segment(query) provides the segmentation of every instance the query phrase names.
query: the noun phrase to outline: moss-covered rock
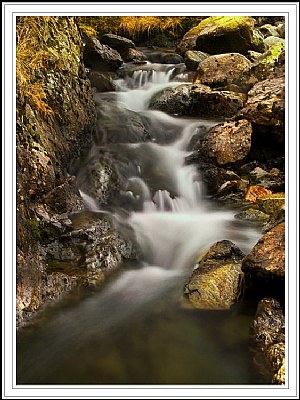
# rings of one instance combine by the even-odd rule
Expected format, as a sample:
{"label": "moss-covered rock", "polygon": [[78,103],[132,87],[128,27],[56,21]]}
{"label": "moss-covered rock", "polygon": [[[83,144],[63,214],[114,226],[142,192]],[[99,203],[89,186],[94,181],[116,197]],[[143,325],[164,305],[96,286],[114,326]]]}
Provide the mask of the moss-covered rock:
{"label": "moss-covered rock", "polygon": [[239,298],[242,292],[243,274],[241,270],[241,261],[244,255],[231,241],[224,240],[214,244],[200,260],[198,266],[194,271],[190,280],[185,286],[184,293],[185,299],[187,299],[190,305],[196,308],[201,309],[220,310],[229,309]]}
{"label": "moss-covered rock", "polygon": [[193,28],[197,33],[197,37],[195,49],[206,52],[210,54],[217,54],[233,52],[244,54],[250,49],[252,48],[252,40],[255,21],[252,17],[245,16],[213,16],[202,20],[197,27]]}

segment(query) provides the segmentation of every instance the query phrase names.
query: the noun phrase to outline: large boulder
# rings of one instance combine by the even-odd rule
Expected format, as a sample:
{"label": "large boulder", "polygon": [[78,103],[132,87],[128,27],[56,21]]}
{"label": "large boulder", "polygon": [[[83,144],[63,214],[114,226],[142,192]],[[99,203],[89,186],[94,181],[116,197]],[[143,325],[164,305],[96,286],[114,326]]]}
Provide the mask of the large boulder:
{"label": "large boulder", "polygon": [[200,140],[197,147],[197,151],[200,159],[204,162],[211,163],[220,166],[231,164],[244,159],[250,151],[252,130],[251,124],[246,120],[240,120],[236,122],[225,122],[210,129],[202,140]]}
{"label": "large boulder", "polygon": [[175,87],[177,88],[168,88],[160,92],[151,99],[149,107],[152,109],[163,111],[169,114],[187,116],[195,116],[210,119],[233,117],[239,113],[243,106],[244,97],[240,94],[228,91],[214,91],[207,86],[200,84],[185,84]]}
{"label": "large boulder", "polygon": [[252,17],[244,16],[212,16],[200,22],[200,23],[197,27],[197,36],[195,49],[206,52],[210,54],[217,54],[233,52],[237,52],[242,54],[246,54],[248,50],[252,48],[253,32],[255,21]]}
{"label": "large boulder", "polygon": [[241,270],[241,262],[244,255],[238,247],[228,240],[224,240],[213,244],[206,254],[200,259],[198,267],[194,271],[189,281],[185,286],[184,293],[185,298],[192,307],[200,309],[220,310],[229,309],[239,298],[242,292],[243,274]]}
{"label": "large boulder", "polygon": [[90,37],[92,38],[88,38],[84,50],[83,58],[84,60],[85,66],[96,70],[107,71],[114,71],[118,69],[122,65],[123,61],[120,54],[115,50],[105,45],[100,43],[98,39],[94,37]]}
{"label": "large boulder", "polygon": [[249,78],[247,74],[251,67],[251,62],[243,55],[236,53],[226,53],[207,57],[200,63],[196,71],[194,82],[199,83],[213,87],[221,87],[233,84],[240,86],[245,86]]}

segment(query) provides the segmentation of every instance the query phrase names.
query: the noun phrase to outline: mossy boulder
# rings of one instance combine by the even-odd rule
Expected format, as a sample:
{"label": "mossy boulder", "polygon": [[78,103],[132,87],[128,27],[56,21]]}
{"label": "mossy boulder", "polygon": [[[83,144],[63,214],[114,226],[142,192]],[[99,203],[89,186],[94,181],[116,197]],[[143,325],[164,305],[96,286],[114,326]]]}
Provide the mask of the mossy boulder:
{"label": "mossy boulder", "polygon": [[194,271],[190,280],[185,286],[184,292],[184,296],[190,306],[199,309],[222,310],[229,309],[239,298],[242,292],[243,274],[241,270],[241,261],[244,255],[238,247],[228,240],[224,240],[214,244],[200,260],[198,266]]}
{"label": "mossy boulder", "polygon": [[257,199],[257,203],[259,207],[262,211],[275,216],[277,215],[285,204],[285,194],[283,193],[271,193],[273,194],[268,194],[260,197]]}
{"label": "mossy boulder", "polygon": [[210,54],[217,54],[235,52],[245,54],[252,48],[253,28],[254,30],[255,21],[252,17],[244,16],[213,16],[202,20],[197,27],[193,28],[197,36],[195,49],[206,52]]}

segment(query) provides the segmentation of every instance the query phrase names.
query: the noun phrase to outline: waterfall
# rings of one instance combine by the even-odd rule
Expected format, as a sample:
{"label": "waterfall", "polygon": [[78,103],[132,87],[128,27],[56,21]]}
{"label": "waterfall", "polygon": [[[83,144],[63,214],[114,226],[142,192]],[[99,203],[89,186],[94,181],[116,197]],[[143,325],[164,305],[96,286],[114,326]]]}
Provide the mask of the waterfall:
{"label": "waterfall", "polygon": [[[124,237],[134,241],[141,254],[135,265],[125,265],[100,288],[92,289],[91,295],[79,300],[75,297],[72,305],[62,307],[45,319],[45,325],[37,328],[36,332],[20,340],[18,354],[18,383],[49,384],[126,384],[131,383],[184,384],[244,382],[253,378],[247,376],[248,341],[245,345],[246,353],[235,361],[236,353],[232,351],[228,353],[227,337],[232,348],[232,336],[240,346],[240,338],[247,337],[234,327],[229,336],[226,313],[216,319],[202,319],[197,315],[180,310],[178,305],[184,286],[202,252],[218,240],[229,239],[246,252],[256,243],[258,236],[255,230],[247,229],[237,233],[232,224],[234,220],[233,212],[214,209],[205,199],[205,193],[200,174],[194,165],[186,165],[185,160],[189,153],[188,146],[193,136],[202,132],[218,122],[199,119],[180,118],[148,109],[149,102],[154,94],[167,87],[175,87],[181,83],[170,80],[174,73],[174,66],[159,66],[148,63],[145,70],[137,69],[118,81],[119,92],[97,94],[97,102],[101,108],[98,117],[99,130],[94,146],[87,155],[80,159],[77,174],[82,199],[88,211],[107,214]],[[95,178],[99,180],[100,196],[110,183],[111,161],[123,185],[107,209],[99,206],[97,190],[94,186]],[[148,122],[152,135],[148,141],[126,140],[126,135],[130,135],[130,123],[140,125],[134,117],[135,113]],[[124,119],[118,118],[121,108],[127,116],[128,126],[124,130]],[[120,142],[108,141],[115,131],[119,134],[113,137],[121,138]]]}

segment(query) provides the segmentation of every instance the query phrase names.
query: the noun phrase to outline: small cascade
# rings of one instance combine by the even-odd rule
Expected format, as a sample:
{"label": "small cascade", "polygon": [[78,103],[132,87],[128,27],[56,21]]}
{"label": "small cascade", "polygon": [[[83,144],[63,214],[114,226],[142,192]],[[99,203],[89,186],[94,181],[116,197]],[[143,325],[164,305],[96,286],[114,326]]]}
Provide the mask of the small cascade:
{"label": "small cascade", "polygon": [[[217,240],[229,239],[246,252],[256,243],[258,236],[255,230],[245,229],[242,234],[233,227],[233,212],[213,209],[204,196],[205,188],[202,183],[200,174],[194,165],[186,165],[185,160],[189,154],[188,147],[193,135],[200,135],[217,122],[198,119],[180,118],[168,115],[162,112],[148,109],[149,102],[156,93],[168,87],[175,87],[181,83],[173,79],[175,66],[148,63],[142,68],[133,67],[117,82],[118,91],[113,93],[97,94],[97,101],[101,106],[98,123],[97,142],[86,157],[79,162],[78,172],[81,197],[88,211],[108,213],[122,236],[136,243],[138,259],[135,264],[125,265],[102,286],[92,291],[91,295],[53,313],[42,328],[37,328],[36,333],[20,341],[18,353],[19,362],[17,378],[19,384],[168,384],[245,383],[254,381],[247,375],[248,340],[245,345],[247,353],[239,358],[232,348],[234,339],[241,348],[241,340],[247,333],[236,332],[236,325],[229,333],[226,313],[218,314],[218,330],[215,319],[202,319],[204,314],[185,313],[178,307],[184,286],[202,252]],[[132,137],[124,127],[120,116],[122,107],[134,126],[134,112],[140,112],[141,122],[147,120],[147,127],[155,133],[149,141],[126,140],[126,135]],[[100,211],[94,183],[97,178],[102,189],[111,183],[112,163],[117,175],[121,176],[122,186],[109,205],[109,209]],[[101,161],[108,152],[110,161],[107,165]],[[118,137],[120,141],[107,140],[110,136]],[[98,165],[103,166],[99,174]],[[221,327],[220,318],[225,321]],[[90,194],[95,193],[94,199]]]}

